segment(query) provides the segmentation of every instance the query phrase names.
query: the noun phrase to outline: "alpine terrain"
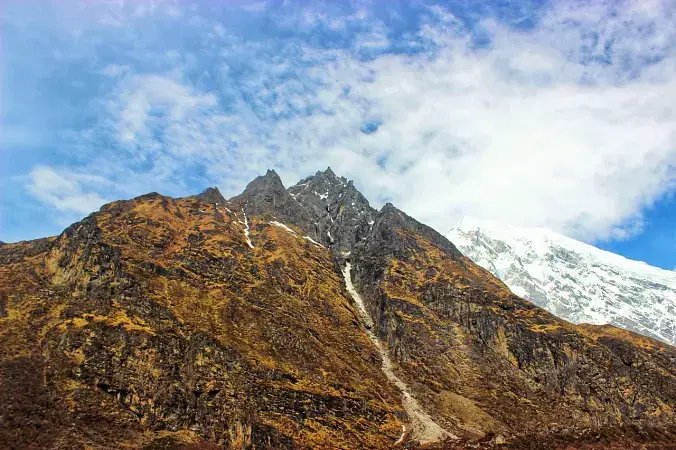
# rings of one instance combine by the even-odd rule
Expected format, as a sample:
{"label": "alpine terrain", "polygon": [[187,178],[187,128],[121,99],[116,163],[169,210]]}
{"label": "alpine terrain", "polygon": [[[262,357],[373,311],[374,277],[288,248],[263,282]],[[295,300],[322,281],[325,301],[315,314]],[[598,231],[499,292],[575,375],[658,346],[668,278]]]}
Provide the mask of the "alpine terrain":
{"label": "alpine terrain", "polygon": [[446,235],[465,255],[503,281],[515,293],[546,309],[553,314],[574,323],[609,324],[661,340],[672,345],[676,344],[676,272],[660,269],[638,261],[633,261],[564,236],[544,228],[520,228],[496,222],[466,218]]}
{"label": "alpine terrain", "polygon": [[[287,189],[273,170],[253,180],[240,195],[226,200],[216,187],[183,199],[153,193],[108,204],[54,237],[0,245],[0,449],[102,449],[137,448],[149,450],[231,449],[548,448],[672,448],[676,438],[676,347],[614,326],[574,325],[517,296],[496,277],[463,255],[450,240],[388,203],[376,211],[351,182],[326,169]],[[556,298],[557,288],[543,293],[542,303]]]}

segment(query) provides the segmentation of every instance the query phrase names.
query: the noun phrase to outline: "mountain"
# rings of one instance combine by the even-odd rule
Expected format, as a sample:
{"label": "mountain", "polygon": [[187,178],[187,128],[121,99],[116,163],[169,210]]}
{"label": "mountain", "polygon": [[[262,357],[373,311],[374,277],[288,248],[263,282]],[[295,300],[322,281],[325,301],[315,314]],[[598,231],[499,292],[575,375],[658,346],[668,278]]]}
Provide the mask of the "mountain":
{"label": "mountain", "polygon": [[467,258],[447,238],[388,203],[377,212],[350,182],[326,169],[286,190],[273,170],[251,182],[242,194],[227,200],[214,187],[192,197],[172,198],[153,193],[108,204],[55,237],[0,245],[0,448],[63,448],[173,450],[204,449],[569,448],[668,448],[676,438],[676,349],[658,341],[609,326],[575,326],[514,295],[502,282]]}
{"label": "mountain", "polygon": [[404,414],[397,392],[380,370],[378,354],[363,331],[330,251],[302,237],[300,226],[287,229],[277,224],[276,183],[265,192],[247,190],[240,198],[250,216],[232,202],[212,202],[211,195],[177,199],[151,194],[110,204],[52,239],[4,245],[0,257],[0,293],[3,314],[0,327],[0,403],[0,448],[194,448],[310,448],[385,448],[400,437]]}
{"label": "mountain", "polygon": [[664,341],[672,345],[676,344],[676,272],[661,269],[611,253],[566,237],[544,228],[519,228],[495,222],[464,218],[458,226],[446,234],[468,257],[506,283],[513,292],[546,309],[557,316],[574,323],[609,324]]}

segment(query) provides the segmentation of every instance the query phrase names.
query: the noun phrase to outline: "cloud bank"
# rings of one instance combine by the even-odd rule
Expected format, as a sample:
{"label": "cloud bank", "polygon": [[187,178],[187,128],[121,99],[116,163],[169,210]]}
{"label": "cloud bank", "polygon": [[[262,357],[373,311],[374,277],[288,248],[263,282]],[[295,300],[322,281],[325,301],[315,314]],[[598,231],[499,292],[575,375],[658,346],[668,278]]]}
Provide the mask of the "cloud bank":
{"label": "cloud bank", "polygon": [[[213,13],[213,6],[151,3],[141,9],[111,6],[79,12],[93,18],[79,33],[78,41],[93,36],[117,49],[129,48],[131,40],[143,42],[123,58],[101,58],[97,50],[82,48],[83,54],[97,59],[87,70],[97,74],[97,96],[88,100],[89,120],[62,133],[70,165],[35,165],[24,180],[29,194],[57,211],[84,214],[109,198],[126,197],[152,191],[182,196],[216,183],[229,195],[237,194],[252,177],[275,167],[288,185],[328,165],[352,179],[376,207],[388,200],[443,232],[465,215],[508,222],[516,225],[545,226],[586,241],[630,236],[642,229],[642,211],[674,188],[676,156],[676,55],[675,7],[668,2],[556,2],[546,8],[510,11],[463,10],[454,4],[383,8],[365,2],[311,6],[287,2],[231,5],[227,15]],[[168,37],[169,47],[149,45],[179,25],[184,38]],[[149,32],[150,20],[160,20]]]}

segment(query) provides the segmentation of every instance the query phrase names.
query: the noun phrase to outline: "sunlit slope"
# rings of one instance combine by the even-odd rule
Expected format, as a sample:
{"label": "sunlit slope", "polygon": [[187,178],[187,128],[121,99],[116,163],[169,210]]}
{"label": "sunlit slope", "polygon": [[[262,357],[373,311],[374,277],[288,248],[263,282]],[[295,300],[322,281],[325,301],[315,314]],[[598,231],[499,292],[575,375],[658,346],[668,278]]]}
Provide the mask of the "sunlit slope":
{"label": "sunlit slope", "polygon": [[156,441],[206,442],[225,447],[248,441],[257,448],[385,448],[400,437],[403,414],[399,395],[381,373],[378,354],[360,327],[355,308],[347,296],[329,250],[280,227],[261,216],[247,218],[253,249],[246,243],[243,213],[224,204],[218,205],[191,198],[177,200],[152,194],[129,201],[113,203],[67,230],[55,240],[30,242],[1,247],[0,277],[2,312],[0,323],[1,394],[3,413],[0,440],[43,447],[104,448],[136,447]]}

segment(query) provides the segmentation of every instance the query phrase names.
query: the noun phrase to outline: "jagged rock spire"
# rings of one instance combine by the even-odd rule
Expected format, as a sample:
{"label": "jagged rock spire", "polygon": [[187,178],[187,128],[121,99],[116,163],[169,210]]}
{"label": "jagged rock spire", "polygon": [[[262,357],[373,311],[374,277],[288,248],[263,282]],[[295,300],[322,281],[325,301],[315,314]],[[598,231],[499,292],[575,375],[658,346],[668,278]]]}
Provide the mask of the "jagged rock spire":
{"label": "jagged rock spire", "polygon": [[355,187],[353,182],[338,176],[328,167],[324,172],[318,171],[315,175],[305,178],[287,191],[314,216],[319,237],[322,243],[333,248],[338,253],[345,253],[351,251],[352,246],[369,232],[377,212],[371,207],[366,199]]}
{"label": "jagged rock spire", "polygon": [[312,214],[295,200],[287,191],[277,173],[273,170],[268,169],[265,175],[259,176],[249,183],[241,194],[230,199],[230,202],[239,205],[249,216],[269,216],[284,223],[297,226],[314,239],[318,237],[316,231]]}
{"label": "jagged rock spire", "polygon": [[266,212],[271,208],[277,208],[277,205],[284,203],[285,199],[288,195],[278,174],[273,170],[268,169],[265,175],[258,176],[248,184],[242,194],[231,199],[233,202],[242,201],[247,205],[247,209],[251,209],[251,214]]}
{"label": "jagged rock spire", "polygon": [[217,186],[209,187],[195,197],[201,200],[211,203],[222,204],[226,201],[219,190]]}
{"label": "jagged rock spire", "polygon": [[265,175],[259,176],[250,182],[246,187],[244,193],[250,192],[248,193],[263,191],[269,191],[278,193],[282,193],[285,189],[281,180],[281,179],[274,170],[268,169]]}

